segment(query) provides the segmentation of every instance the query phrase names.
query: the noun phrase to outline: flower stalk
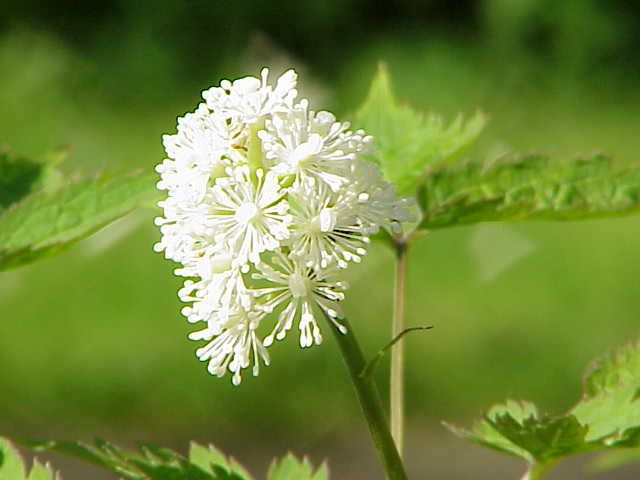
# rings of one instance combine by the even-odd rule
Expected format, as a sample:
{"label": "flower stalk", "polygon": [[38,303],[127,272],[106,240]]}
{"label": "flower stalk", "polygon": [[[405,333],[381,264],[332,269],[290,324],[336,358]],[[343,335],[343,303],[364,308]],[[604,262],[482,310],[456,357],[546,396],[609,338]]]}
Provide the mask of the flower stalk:
{"label": "flower stalk", "polygon": [[[402,457],[404,446],[404,344],[401,338],[391,351],[390,384],[390,420],[391,430],[398,452]],[[394,295],[392,329],[392,339],[401,334],[405,329],[405,295],[407,244],[404,239],[396,239],[394,243],[396,255]]]}
{"label": "flower stalk", "polygon": [[554,462],[540,463],[535,463],[531,464],[525,474],[520,480],[541,480],[548,472],[553,466]]}
{"label": "flower stalk", "polygon": [[364,415],[368,425],[373,442],[386,474],[387,480],[407,480],[407,475],[401,458],[399,454],[389,428],[386,414],[377,388],[371,376],[365,374],[367,364],[362,351],[351,326],[345,318],[340,322],[347,328],[347,332],[343,334],[333,325],[330,318],[326,317],[330,327],[333,332],[348,370]]}

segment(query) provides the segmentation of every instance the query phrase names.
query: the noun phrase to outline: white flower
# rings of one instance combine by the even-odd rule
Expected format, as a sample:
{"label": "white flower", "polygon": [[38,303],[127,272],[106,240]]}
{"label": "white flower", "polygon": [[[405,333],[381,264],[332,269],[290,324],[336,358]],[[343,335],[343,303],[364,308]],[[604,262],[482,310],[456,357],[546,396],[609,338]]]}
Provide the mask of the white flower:
{"label": "white flower", "polygon": [[339,330],[345,331],[344,326],[337,320],[343,316],[337,303],[344,299],[344,291],[347,287],[346,282],[329,279],[334,272],[330,269],[320,272],[305,265],[302,261],[288,257],[277,251],[268,263],[264,262],[257,265],[258,272],[251,275],[254,280],[266,280],[274,286],[253,289],[253,294],[260,310],[269,313],[281,308],[275,327],[264,340],[264,346],[272,345],[274,338],[282,340],[297,320],[300,333],[300,346],[306,347],[323,342],[316,316],[319,310],[325,314]]}
{"label": "white flower", "polygon": [[154,220],[159,227],[163,237],[153,248],[158,252],[164,251],[166,258],[179,262],[187,262],[191,259],[204,256],[212,249],[212,238],[207,234],[204,224],[206,210],[203,204],[194,204],[177,196],[170,196],[157,204],[164,209],[164,217],[159,217]]}
{"label": "white flower", "polygon": [[354,215],[354,205],[357,201],[349,191],[334,192],[324,183],[317,182],[313,184],[301,184],[299,188],[291,192],[292,231],[290,243],[291,256],[301,259],[306,266],[323,269],[334,263],[341,268],[346,268],[349,261],[360,262],[362,257],[366,252],[365,246],[369,243],[369,238],[365,235],[356,215]]}
{"label": "white flower", "polygon": [[391,230],[410,218],[407,201],[397,198],[394,187],[383,179],[377,166],[358,158],[371,147],[372,138],[360,130],[354,132],[328,112],[310,110],[306,99],[295,103],[297,75],[289,70],[271,87],[266,68],[260,78],[248,77],[231,82],[227,80],[203,93],[204,103],[178,120],[177,133],[162,137],[168,158],[155,168],[161,176],[157,186],[168,194],[159,204],[164,214],[155,220],[163,237],[153,248],[180,264],[175,273],[186,278],[178,298],[187,304],[181,311],[190,323],[205,325],[189,338],[208,342],[196,352],[199,359],[208,362],[208,371],[219,377],[231,371],[234,385],[240,383],[242,370],[252,365],[257,376],[260,363],[269,364],[267,348],[297,325],[301,347],[322,343],[321,322],[325,316],[332,327],[345,334],[339,304],[348,285],[340,278],[349,263],[362,261],[370,236],[382,227]]}
{"label": "white flower", "polygon": [[253,175],[247,165],[228,171],[229,177],[218,178],[209,192],[208,204],[210,211],[207,217],[206,225],[211,229],[214,241],[234,255],[234,264],[242,265],[250,261],[257,264],[261,251],[278,249],[280,241],[289,237],[288,226],[292,219],[288,212],[288,204],[284,197],[285,193],[281,188],[275,174],[258,169]]}
{"label": "white flower", "polygon": [[292,70],[287,71],[277,80],[275,89],[268,84],[268,69],[264,68],[261,72],[261,79],[253,77],[246,77],[233,81],[223,80],[219,87],[213,87],[203,93],[203,97],[210,108],[218,115],[224,118],[234,118],[241,122],[250,124],[256,122],[263,116],[277,112],[286,111],[290,109],[297,94],[296,88],[297,74]]}
{"label": "white flower", "polygon": [[294,176],[297,183],[301,183],[308,179],[323,181],[335,191],[349,181],[351,165],[357,154],[366,150],[372,138],[359,131],[354,133],[348,130],[350,124],[337,122],[333,114],[325,111],[315,112],[308,110],[308,100],[302,100],[295,108],[274,115],[265,125],[266,129],[259,133],[269,166],[278,174]]}
{"label": "white flower", "polygon": [[233,313],[221,322],[211,322],[207,328],[190,334],[189,338],[195,340],[212,340],[195,352],[200,361],[208,361],[208,371],[213,375],[220,377],[224,376],[228,369],[233,375],[232,380],[235,385],[241,384],[241,370],[253,364],[253,375],[258,376],[260,361],[268,366],[270,361],[269,355],[263,344],[258,337],[256,331],[262,318],[259,313],[240,310]]}
{"label": "white flower", "polygon": [[247,310],[251,309],[251,297],[246,287],[240,270],[231,266],[232,260],[225,256],[215,255],[209,257],[205,257],[189,266],[176,270],[176,274],[189,277],[200,277],[199,281],[187,280],[178,293],[179,298],[184,302],[192,302],[191,306],[183,308],[182,312],[187,318],[189,322],[208,321],[212,318],[225,318],[233,311],[239,308]]}
{"label": "white flower", "polygon": [[163,142],[168,158],[155,169],[162,175],[158,188],[168,190],[175,196],[180,196],[182,200],[196,203],[201,200],[211,179],[224,174],[225,167],[236,165],[242,160],[241,149],[246,142],[246,133],[240,124],[228,121],[222,117],[212,114],[206,105],[200,104],[195,112],[187,114],[178,120],[178,132],[173,135],[163,135]]}
{"label": "white flower", "polygon": [[362,160],[358,160],[353,163],[353,181],[348,188],[357,199],[355,203],[353,212],[358,218],[361,224],[363,232],[367,234],[374,234],[382,227],[392,233],[397,232],[401,223],[415,221],[412,211],[414,200],[407,198],[399,198],[396,193],[394,185],[384,180],[379,169],[375,164]]}

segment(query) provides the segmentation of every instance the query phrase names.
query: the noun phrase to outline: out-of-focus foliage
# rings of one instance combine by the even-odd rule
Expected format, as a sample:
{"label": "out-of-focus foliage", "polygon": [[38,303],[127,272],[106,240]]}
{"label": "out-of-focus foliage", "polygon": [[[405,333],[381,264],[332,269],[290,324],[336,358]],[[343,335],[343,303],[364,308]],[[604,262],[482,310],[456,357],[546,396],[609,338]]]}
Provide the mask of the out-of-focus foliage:
{"label": "out-of-focus foliage", "polygon": [[533,403],[511,401],[492,407],[482,420],[477,421],[471,430],[448,427],[455,433],[464,438],[525,460],[532,472],[545,471],[561,459],[571,455],[588,451],[640,446],[640,399],[638,393],[640,386],[640,343],[629,345],[598,360],[585,376],[583,398],[570,410],[562,416],[541,416]]}
{"label": "out-of-focus foliage", "polygon": [[497,55],[512,55],[525,51],[543,58],[549,58],[571,71],[583,71],[601,67],[622,67],[638,45],[637,31],[640,26],[640,9],[637,4],[629,3],[622,0],[583,0],[564,2],[549,0],[484,0],[483,16],[489,37]]}
{"label": "out-of-focus foliage", "polygon": [[[151,445],[142,445],[137,452],[125,450],[105,440],[96,440],[93,445],[80,442],[28,441],[21,443],[37,452],[50,451],[74,457],[93,464],[117,474],[119,478],[130,480],[253,480],[248,471],[233,459],[225,455],[212,445],[202,446],[192,441],[188,456],[184,456],[171,450]],[[281,459],[274,459],[267,474],[267,480],[328,480],[328,470],[325,464],[316,470],[306,458],[299,460],[290,453]],[[12,449],[8,453],[14,456],[8,456],[7,470],[10,474],[21,466],[16,451]],[[0,468],[0,480],[23,480],[23,477],[3,476]],[[25,480],[42,480],[30,477]],[[4,445],[10,448],[10,444],[5,441]]]}
{"label": "out-of-focus foliage", "polygon": [[[228,63],[246,43],[247,32],[263,32],[280,44],[288,45],[296,56],[311,57],[328,66],[345,45],[374,41],[377,34],[399,24],[406,30],[422,28],[438,32],[452,32],[460,36],[471,35],[490,44],[494,55],[530,53],[584,70],[605,66],[628,67],[639,47],[640,8],[637,3],[623,0],[576,0],[565,2],[550,0],[466,0],[453,4],[444,0],[423,1],[401,0],[390,3],[355,0],[329,0],[302,5],[284,0],[267,2],[227,1],[213,5],[208,0],[196,0],[186,3],[167,0],[141,0],[136,2],[97,0],[78,5],[70,0],[59,1],[55,6],[46,0],[7,0],[3,4],[0,26],[10,26],[18,19],[25,23],[52,29],[82,48],[109,51],[112,37],[119,36],[134,40],[136,52],[126,52],[141,55],[144,42],[154,39],[156,43],[151,52],[155,55],[169,48],[180,61],[180,70],[206,70],[206,63],[200,60],[209,56],[208,45],[226,45],[217,51]],[[127,60],[127,54],[120,59],[121,73],[126,76],[142,75],[141,65]],[[283,17],[296,28],[282,28]]]}

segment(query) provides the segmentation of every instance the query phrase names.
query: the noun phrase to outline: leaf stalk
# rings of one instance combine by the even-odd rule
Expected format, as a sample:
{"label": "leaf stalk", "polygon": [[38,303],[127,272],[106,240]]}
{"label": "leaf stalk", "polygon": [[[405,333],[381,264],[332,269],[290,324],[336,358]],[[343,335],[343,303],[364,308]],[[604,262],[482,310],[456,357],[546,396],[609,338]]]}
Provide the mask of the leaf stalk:
{"label": "leaf stalk", "polygon": [[[399,453],[402,458],[404,447],[404,349],[404,343],[400,337],[391,352],[390,383],[390,419],[391,431]],[[396,256],[392,328],[392,338],[398,337],[405,329],[405,301],[406,265],[408,243],[403,239],[394,239]]]}

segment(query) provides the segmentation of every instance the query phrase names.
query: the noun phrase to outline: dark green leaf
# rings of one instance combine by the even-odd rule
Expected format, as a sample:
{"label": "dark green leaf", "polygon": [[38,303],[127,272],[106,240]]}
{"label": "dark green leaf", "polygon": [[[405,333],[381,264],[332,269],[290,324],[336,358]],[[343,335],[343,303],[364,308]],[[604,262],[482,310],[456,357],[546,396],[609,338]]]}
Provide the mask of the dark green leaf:
{"label": "dark green leaf", "polygon": [[505,404],[494,406],[483,419],[476,423],[471,430],[460,429],[453,427],[449,427],[453,432],[465,438],[500,451],[519,457],[532,464],[536,463],[543,464],[553,461],[558,457],[570,455],[586,450],[590,447],[585,442],[585,437],[588,429],[579,423],[575,417],[570,415],[565,417],[541,417],[534,405],[528,402],[509,401]]}
{"label": "dark green leaf", "polygon": [[637,212],[640,206],[640,167],[617,168],[610,159],[600,156],[582,158],[566,163],[553,163],[546,156],[531,155],[515,158],[506,158],[492,163],[468,162],[460,165],[437,167],[429,172],[419,192],[419,201],[423,214],[422,229],[434,229],[481,222],[531,219],[570,220],[629,214]]}
{"label": "dark green leaf", "polygon": [[[635,343],[610,354],[595,362],[586,375],[583,398],[566,414],[554,417],[539,415],[536,407],[531,403],[510,401],[503,405],[495,406],[469,430],[449,426],[450,430],[462,437],[489,447],[525,459],[532,470],[543,471],[559,460],[570,455],[592,450],[605,450],[640,446],[640,343]],[[637,460],[640,456],[626,454],[603,460],[600,466],[621,464],[625,458]]]}
{"label": "dark green leaf", "polygon": [[36,160],[13,156],[8,152],[0,151],[0,212],[31,194],[42,189],[49,190],[60,185],[61,175],[55,168],[58,162],[48,159],[42,159]]}

